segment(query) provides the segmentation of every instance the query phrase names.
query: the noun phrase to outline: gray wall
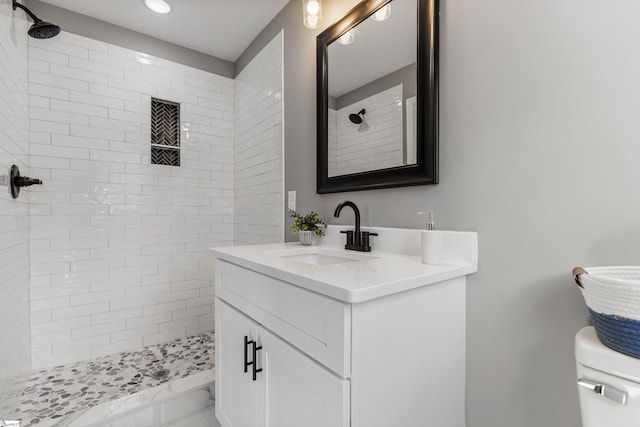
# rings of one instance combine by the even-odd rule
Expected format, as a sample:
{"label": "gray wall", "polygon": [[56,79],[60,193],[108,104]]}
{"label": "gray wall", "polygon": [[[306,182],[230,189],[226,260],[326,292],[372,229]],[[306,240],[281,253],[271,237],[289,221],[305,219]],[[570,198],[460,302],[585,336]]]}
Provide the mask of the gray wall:
{"label": "gray wall", "polygon": [[[573,335],[589,321],[581,297],[569,274],[574,265],[639,264],[640,252],[640,203],[638,195],[640,144],[636,141],[640,93],[640,57],[638,53],[640,2],[610,2],[605,6],[594,0],[536,1],[443,1],[441,17],[440,185],[325,195],[315,194],[315,40],[316,32],[302,28],[300,1],[292,1],[245,54],[285,27],[285,119],[286,163],[285,190],[296,190],[299,211],[317,210],[330,223],[352,223],[350,214],[334,220],[332,211],[340,200],[351,199],[360,206],[364,224],[416,228],[423,226],[415,212],[433,208],[440,228],[478,230],[480,242],[480,270],[468,280],[467,383],[468,427],[499,427],[580,426],[573,354]],[[325,23],[334,21],[355,2],[333,0],[324,2]]]}

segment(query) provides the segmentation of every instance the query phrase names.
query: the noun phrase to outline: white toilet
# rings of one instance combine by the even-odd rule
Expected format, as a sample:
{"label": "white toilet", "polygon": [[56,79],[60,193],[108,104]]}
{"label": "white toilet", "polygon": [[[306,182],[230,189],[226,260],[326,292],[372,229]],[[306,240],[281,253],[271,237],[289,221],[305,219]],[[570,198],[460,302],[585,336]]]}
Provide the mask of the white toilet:
{"label": "white toilet", "polygon": [[640,427],[640,360],[617,352],[607,347],[600,342],[593,327],[585,327],[576,334],[575,345],[575,355],[577,363],[577,372],[579,396],[583,427]]}

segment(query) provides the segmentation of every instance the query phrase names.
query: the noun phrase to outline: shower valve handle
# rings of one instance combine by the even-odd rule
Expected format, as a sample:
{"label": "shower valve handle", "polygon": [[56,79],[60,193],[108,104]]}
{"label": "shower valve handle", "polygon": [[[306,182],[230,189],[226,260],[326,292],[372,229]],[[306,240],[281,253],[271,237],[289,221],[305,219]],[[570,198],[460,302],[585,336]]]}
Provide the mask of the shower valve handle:
{"label": "shower valve handle", "polygon": [[9,182],[11,195],[13,199],[18,198],[20,192],[20,188],[29,186],[37,184],[38,185],[42,185],[42,180],[23,176],[21,176],[17,165],[12,165],[9,172]]}
{"label": "shower valve handle", "polygon": [[28,177],[19,176],[15,178],[14,185],[17,187],[28,187],[34,185],[42,185],[42,181],[39,179],[32,178]]}

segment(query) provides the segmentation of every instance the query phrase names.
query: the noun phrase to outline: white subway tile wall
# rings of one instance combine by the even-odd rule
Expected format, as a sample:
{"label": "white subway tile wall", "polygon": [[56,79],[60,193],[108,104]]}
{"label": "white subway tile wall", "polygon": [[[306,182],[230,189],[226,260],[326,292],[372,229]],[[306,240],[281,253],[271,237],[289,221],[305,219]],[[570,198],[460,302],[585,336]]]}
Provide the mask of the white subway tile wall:
{"label": "white subway tile wall", "polygon": [[[329,154],[334,155],[329,162],[329,176],[334,176],[399,166],[404,163],[402,84],[391,88],[336,111],[330,109],[328,118],[329,124]],[[357,113],[363,108],[367,110],[363,118],[369,127],[365,130],[359,130],[359,125],[352,123],[349,119],[350,114]]]}
{"label": "white subway tile wall", "polygon": [[9,169],[13,163],[20,167],[21,174],[26,175],[30,172],[28,166],[28,51],[27,30],[29,26],[25,19],[18,15],[14,17],[10,4],[3,3],[0,7],[0,189],[0,415],[12,413],[21,390],[15,387],[12,379],[30,369],[29,320],[29,210],[28,195],[23,192],[17,200],[12,199],[7,186]]}
{"label": "white subway tile wall", "polygon": [[[52,40],[30,40],[30,131],[32,174],[45,180],[43,187],[31,190],[31,339],[33,368],[40,368],[103,356],[213,329],[213,267],[208,248],[233,244],[234,162],[234,80],[119,47],[64,32]],[[150,97],[181,103],[181,167],[150,165]],[[26,217],[18,217],[19,226],[26,229]]]}
{"label": "white subway tile wall", "polygon": [[337,110],[330,108],[328,110],[328,125],[327,134],[328,142],[327,146],[328,152],[328,176],[334,176],[338,175],[337,170]]}
{"label": "white subway tile wall", "polygon": [[282,30],[240,73],[235,80],[235,134],[234,157],[235,203],[234,214],[234,237],[237,244],[254,244],[283,242],[284,236],[284,188],[283,93],[283,35]]}

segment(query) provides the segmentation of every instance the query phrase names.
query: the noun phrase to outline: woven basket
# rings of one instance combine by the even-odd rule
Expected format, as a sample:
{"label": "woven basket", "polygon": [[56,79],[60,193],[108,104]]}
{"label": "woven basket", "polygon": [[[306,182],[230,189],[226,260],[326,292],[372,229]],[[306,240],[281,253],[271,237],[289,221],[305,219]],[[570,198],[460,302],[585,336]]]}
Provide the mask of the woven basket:
{"label": "woven basket", "polygon": [[600,341],[607,346],[617,351],[636,358],[640,358],[640,267],[599,267],[584,269],[576,266],[573,271],[576,283],[580,286],[582,294],[589,309],[595,330]]}

